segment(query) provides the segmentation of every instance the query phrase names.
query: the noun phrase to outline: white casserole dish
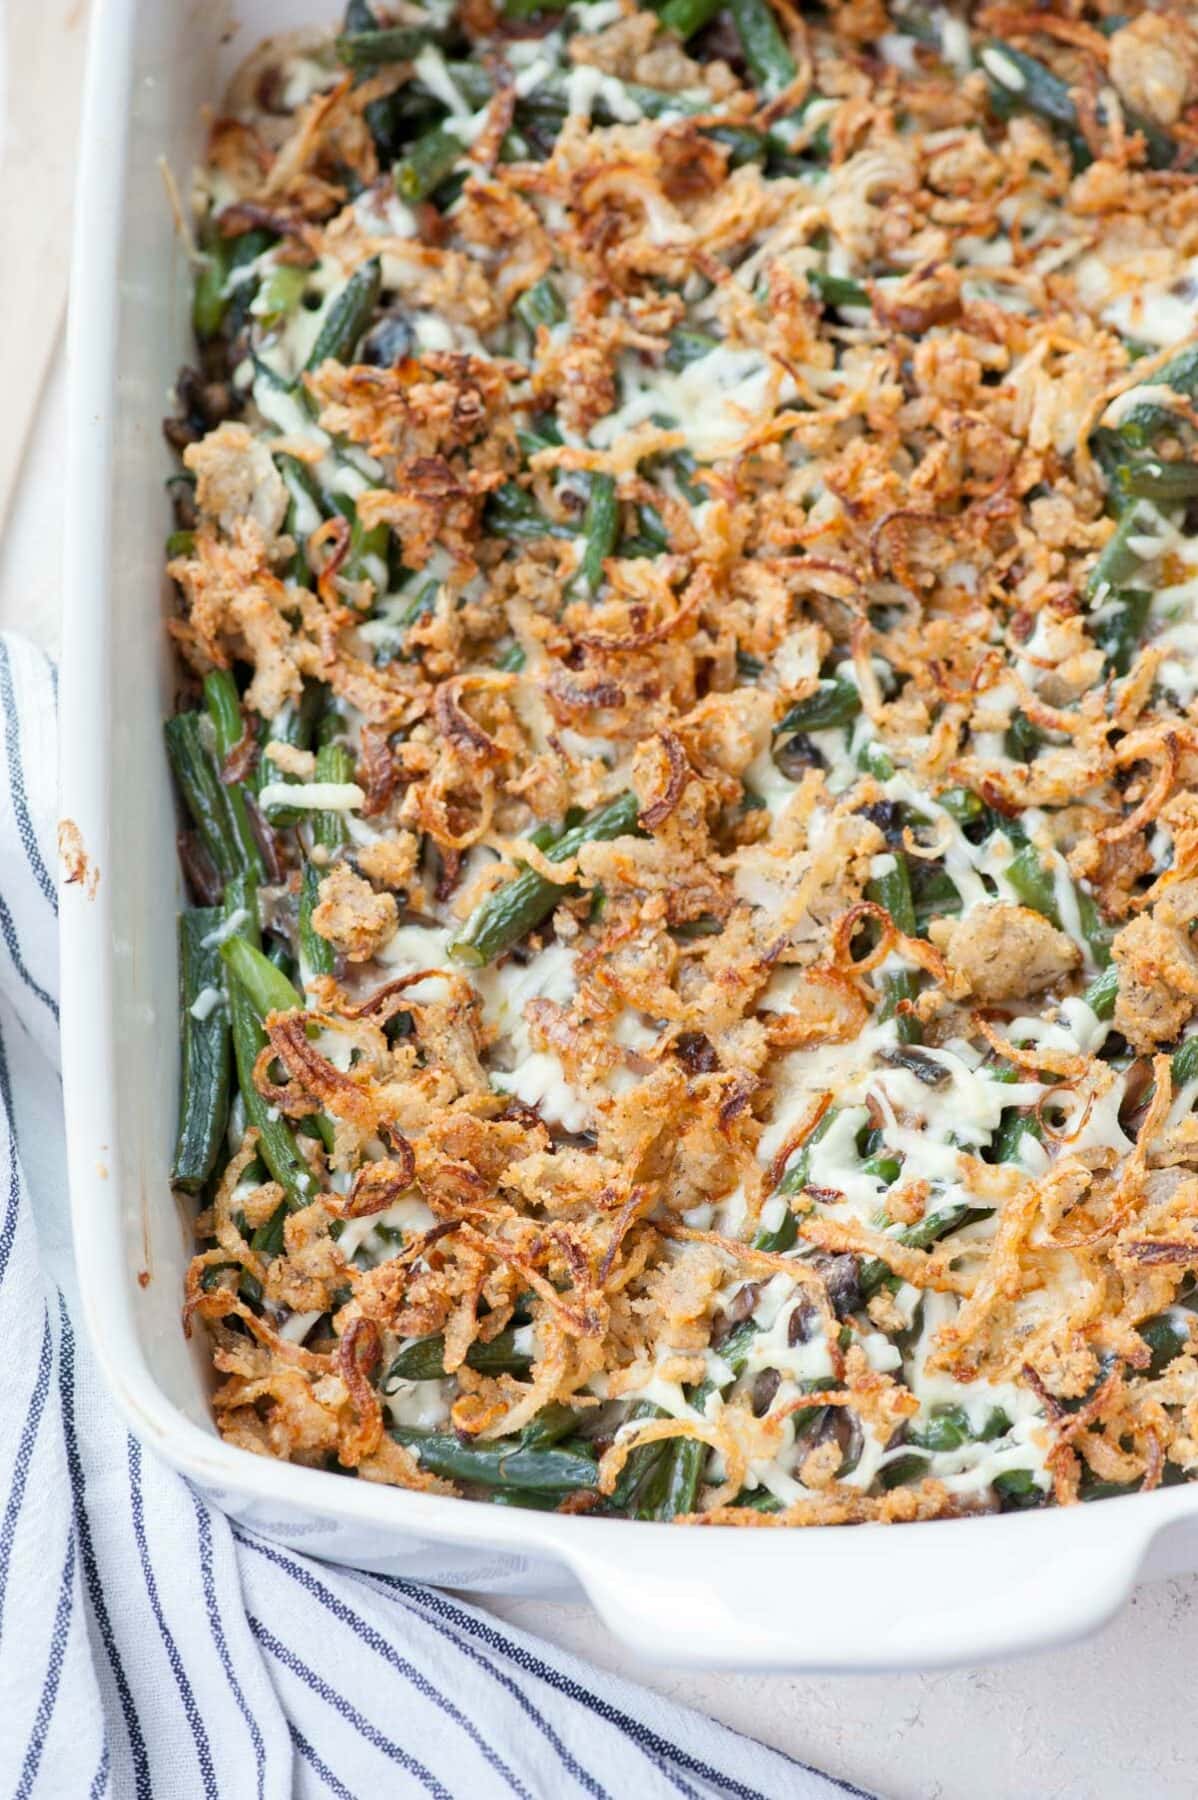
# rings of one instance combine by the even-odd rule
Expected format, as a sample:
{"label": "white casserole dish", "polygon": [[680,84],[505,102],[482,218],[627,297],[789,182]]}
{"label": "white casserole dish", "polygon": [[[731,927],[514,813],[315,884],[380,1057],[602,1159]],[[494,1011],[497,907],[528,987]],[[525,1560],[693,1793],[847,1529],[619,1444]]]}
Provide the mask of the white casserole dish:
{"label": "white casserole dish", "polygon": [[87,1325],[108,1385],[134,1431],[224,1508],[260,1533],[326,1558],[477,1591],[586,1593],[609,1625],[645,1658],[739,1669],[864,1670],[980,1661],[1059,1642],[1096,1628],[1126,1599],[1137,1577],[1198,1567],[1198,1484],[1077,1509],[900,1527],[818,1528],[799,1531],[695,1529],[554,1516],[408,1493],[255,1457],[222,1443],[209,1419],[207,1356],[181,1335],[180,1303],[190,1235],[167,1186],[177,1087],[174,912],[179,882],[161,722],[171,709],[172,669],[160,618],[168,461],[158,425],[176,369],[189,355],[188,272],[159,169],[164,158],[184,190],[201,141],[201,106],[218,96],[234,64],[269,31],[331,17],[338,0],[239,0],[236,26],[213,0],[99,0],[93,20],[82,139],[70,334],[71,444],[65,496],[66,572],[62,698],[62,815],[77,824],[94,879],[64,888],[62,911],[63,1058],[75,1240]]}

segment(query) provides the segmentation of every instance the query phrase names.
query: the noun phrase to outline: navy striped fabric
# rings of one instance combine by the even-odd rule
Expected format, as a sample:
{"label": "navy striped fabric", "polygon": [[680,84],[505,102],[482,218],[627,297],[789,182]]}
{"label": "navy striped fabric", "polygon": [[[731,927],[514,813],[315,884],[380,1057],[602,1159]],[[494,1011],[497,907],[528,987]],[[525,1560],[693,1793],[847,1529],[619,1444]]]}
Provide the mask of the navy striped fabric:
{"label": "navy striped fabric", "polygon": [[55,807],[54,669],[30,645],[0,637],[0,698],[6,778],[0,784],[0,1338],[5,1348],[0,1400],[0,1795],[223,1800],[428,1795],[447,1800],[587,1795],[596,1800],[811,1797],[856,1792],[628,1682],[604,1674],[450,1596],[413,1583],[326,1566],[239,1530],[130,1436],[112,1412],[74,1325],[57,1056],[56,892],[50,875]]}

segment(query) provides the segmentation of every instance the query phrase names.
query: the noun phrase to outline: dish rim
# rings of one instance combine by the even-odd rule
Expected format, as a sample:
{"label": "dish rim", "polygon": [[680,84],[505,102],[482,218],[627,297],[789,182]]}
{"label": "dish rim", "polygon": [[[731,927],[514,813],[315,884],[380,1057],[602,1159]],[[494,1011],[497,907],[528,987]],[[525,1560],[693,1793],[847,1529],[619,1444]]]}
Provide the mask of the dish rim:
{"label": "dish rim", "polygon": [[[97,0],[90,25],[71,279],[60,765],[61,817],[76,824],[97,881],[61,885],[62,1062],[72,1220],[85,1326],[105,1384],[130,1426],[177,1469],[223,1504],[257,1502],[402,1538],[545,1556],[569,1569],[608,1624],[647,1658],[683,1665],[748,1669],[867,1670],[974,1662],[1048,1647],[1098,1628],[1123,1602],[1160,1534],[1198,1515],[1198,1482],[1074,1509],[924,1522],[918,1527],[697,1528],[541,1514],[385,1487],[250,1454],[200,1427],[167,1395],[150,1366],[133,1302],[136,1278],[122,1241],[123,1193],[107,1171],[117,1160],[119,1063],[114,1005],[118,987],[109,865],[116,756],[110,695],[112,570],[121,252],[137,20],[142,0]],[[805,1608],[814,1627],[807,1635],[787,1622],[786,1605]],[[927,1603],[939,1579],[956,1591]],[[886,1558],[886,1587],[877,1592],[878,1563]]]}

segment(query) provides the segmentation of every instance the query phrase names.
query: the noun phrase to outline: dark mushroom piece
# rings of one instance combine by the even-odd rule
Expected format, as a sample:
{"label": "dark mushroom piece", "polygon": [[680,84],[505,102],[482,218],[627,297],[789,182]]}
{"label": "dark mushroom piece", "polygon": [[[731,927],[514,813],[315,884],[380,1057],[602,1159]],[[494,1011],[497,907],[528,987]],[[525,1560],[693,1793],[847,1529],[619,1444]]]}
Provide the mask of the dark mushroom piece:
{"label": "dark mushroom piece", "polygon": [[826,770],[827,760],[805,731],[796,731],[777,745],[772,752],[773,760],[780,773],[790,780],[797,781],[810,769]]}
{"label": "dark mushroom piece", "polygon": [[390,368],[410,355],[415,345],[415,335],[408,315],[395,309],[382,314],[371,327],[362,341],[359,360],[372,366]]}

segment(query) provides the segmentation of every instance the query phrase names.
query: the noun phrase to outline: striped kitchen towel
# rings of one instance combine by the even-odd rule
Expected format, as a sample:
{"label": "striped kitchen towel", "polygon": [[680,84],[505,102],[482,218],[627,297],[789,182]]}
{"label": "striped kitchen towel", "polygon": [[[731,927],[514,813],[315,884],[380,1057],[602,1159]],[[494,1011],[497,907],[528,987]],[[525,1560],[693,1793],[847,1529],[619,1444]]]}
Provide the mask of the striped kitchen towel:
{"label": "striped kitchen towel", "polygon": [[75,1325],[57,1053],[56,895],[51,872],[55,805],[55,676],[42,654],[19,640],[0,638],[0,705],[4,736],[0,802],[0,1336],[5,1347],[0,1412],[0,1795],[178,1800],[429,1794],[449,1800],[586,1795],[631,1800],[671,1796],[819,1797],[858,1792],[628,1682],[601,1672],[449,1595],[413,1583],[323,1565],[235,1527],[126,1432],[110,1405]]}

